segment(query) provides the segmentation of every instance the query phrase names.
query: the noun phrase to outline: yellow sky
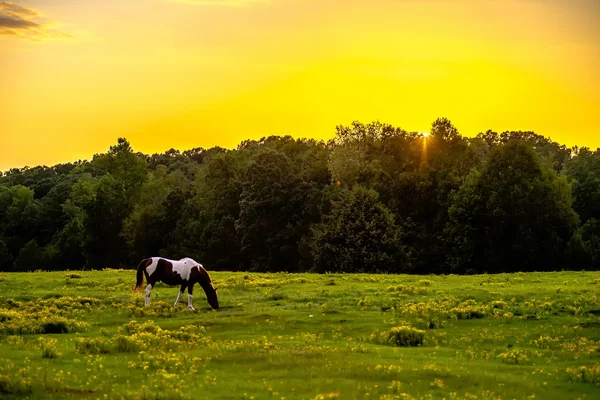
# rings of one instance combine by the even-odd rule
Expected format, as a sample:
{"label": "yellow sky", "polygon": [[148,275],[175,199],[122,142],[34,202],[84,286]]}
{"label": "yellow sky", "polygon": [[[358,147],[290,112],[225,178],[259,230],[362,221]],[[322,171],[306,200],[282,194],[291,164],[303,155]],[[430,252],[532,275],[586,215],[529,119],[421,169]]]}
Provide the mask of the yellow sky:
{"label": "yellow sky", "polygon": [[334,135],[336,125],[378,120],[410,130],[427,130],[435,118],[445,116],[467,137],[486,130],[532,130],[568,145],[600,146],[600,73],[600,3],[596,0],[225,0],[102,0],[15,0],[11,3],[0,1],[0,169],[90,159],[94,153],[104,152],[120,137],[127,137],[135,149],[147,153],[218,145],[231,148],[244,139],[276,134],[328,139]]}

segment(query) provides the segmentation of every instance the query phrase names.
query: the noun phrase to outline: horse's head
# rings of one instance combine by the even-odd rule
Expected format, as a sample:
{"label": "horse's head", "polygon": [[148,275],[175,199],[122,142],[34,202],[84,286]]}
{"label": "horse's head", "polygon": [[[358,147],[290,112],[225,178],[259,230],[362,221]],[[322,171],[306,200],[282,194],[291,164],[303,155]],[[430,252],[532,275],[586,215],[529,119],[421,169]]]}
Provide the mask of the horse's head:
{"label": "horse's head", "polygon": [[205,292],[207,297],[207,300],[211,307],[216,310],[219,309],[219,305],[216,288],[213,286],[212,281],[208,273],[201,264],[197,264],[199,274],[198,278],[198,282],[201,286]]}
{"label": "horse's head", "polygon": [[211,283],[205,288],[204,289],[207,296],[208,303],[210,304],[212,308],[216,310],[219,309],[219,304],[217,294],[217,290]]}

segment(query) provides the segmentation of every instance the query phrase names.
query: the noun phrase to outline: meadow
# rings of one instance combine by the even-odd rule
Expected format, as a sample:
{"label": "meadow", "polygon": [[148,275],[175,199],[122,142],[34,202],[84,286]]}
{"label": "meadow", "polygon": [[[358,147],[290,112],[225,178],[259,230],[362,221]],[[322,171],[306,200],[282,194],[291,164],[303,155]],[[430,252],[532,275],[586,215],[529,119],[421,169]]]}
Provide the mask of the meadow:
{"label": "meadow", "polygon": [[173,305],[178,289],[158,283],[152,294],[152,305],[144,308],[142,292],[130,299],[135,279],[134,270],[107,270],[15,273],[0,273],[0,398],[183,399],[587,399],[600,398],[600,272],[526,273],[464,276],[450,275],[275,274],[211,272],[222,309],[211,310],[200,287],[196,287],[194,297],[195,314],[188,310],[184,301],[176,310]]}

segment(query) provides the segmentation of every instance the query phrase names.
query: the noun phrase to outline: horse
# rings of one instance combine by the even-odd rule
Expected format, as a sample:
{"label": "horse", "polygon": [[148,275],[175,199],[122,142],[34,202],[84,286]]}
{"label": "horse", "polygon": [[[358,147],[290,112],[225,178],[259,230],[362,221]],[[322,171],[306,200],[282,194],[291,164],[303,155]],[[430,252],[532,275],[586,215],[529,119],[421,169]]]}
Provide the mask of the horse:
{"label": "horse", "polygon": [[145,291],[145,304],[147,307],[150,303],[150,294],[156,282],[160,281],[170,286],[180,285],[180,290],[173,306],[176,308],[187,286],[188,291],[188,307],[190,311],[195,311],[192,304],[193,290],[194,283],[198,283],[202,287],[206,294],[208,303],[215,310],[219,309],[219,304],[217,296],[217,290],[213,285],[210,277],[208,273],[201,264],[190,258],[183,258],[179,260],[174,260],[158,257],[152,257],[141,260],[137,267],[137,281],[132,296],[132,299],[136,292],[141,290],[143,286],[143,278],[145,274],[147,285]]}

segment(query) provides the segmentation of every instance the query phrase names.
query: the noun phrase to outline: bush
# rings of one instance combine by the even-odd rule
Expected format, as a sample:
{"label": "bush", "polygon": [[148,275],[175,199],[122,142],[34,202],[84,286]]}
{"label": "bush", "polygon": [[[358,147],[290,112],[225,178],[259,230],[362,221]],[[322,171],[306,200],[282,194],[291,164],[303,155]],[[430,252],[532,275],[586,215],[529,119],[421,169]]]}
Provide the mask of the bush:
{"label": "bush", "polygon": [[511,349],[506,352],[499,354],[497,357],[501,359],[502,363],[506,364],[517,365],[521,365],[528,364],[529,360],[526,353],[524,351],[516,349]]}
{"label": "bush", "polygon": [[0,375],[0,394],[4,394],[25,395],[29,394],[33,391],[31,378],[26,378],[14,375]]}
{"label": "bush", "polygon": [[380,333],[376,332],[370,336],[372,340],[381,344],[387,344],[395,346],[419,346],[423,345],[423,342],[425,331],[408,326],[399,326]]}
{"label": "bush", "polygon": [[69,329],[67,325],[69,323],[65,320],[61,319],[54,319],[56,320],[45,321],[42,325],[42,333],[48,334],[57,333],[68,333]]}
{"label": "bush", "polygon": [[478,304],[473,300],[468,300],[451,309],[451,313],[455,315],[457,319],[478,319],[483,318],[487,315],[489,311],[489,307],[483,306],[485,305]]}
{"label": "bush", "polygon": [[120,335],[118,336],[117,337],[117,341],[116,345],[117,351],[122,352],[136,352],[140,350],[140,346],[133,338],[126,336]]}
{"label": "bush", "polygon": [[112,347],[112,343],[108,340],[101,337],[95,338],[81,338],[77,339],[76,343],[76,347],[78,352],[84,354],[105,354],[111,352]]}
{"label": "bush", "polygon": [[79,332],[85,330],[89,327],[89,323],[76,321],[76,320],[57,315],[50,311],[34,311],[30,309],[16,310],[0,309],[0,333],[17,334],[42,334],[65,333]]}
{"label": "bush", "polygon": [[578,368],[567,368],[567,372],[569,375],[569,380],[573,382],[578,382],[596,384],[600,384],[600,364],[596,364],[589,366],[582,366]]}
{"label": "bush", "polygon": [[41,354],[42,358],[46,358],[53,359],[58,357],[62,353],[59,353],[56,347],[57,343],[57,340],[52,338],[44,339],[46,338],[39,338],[36,343],[41,350]]}
{"label": "bush", "polygon": [[52,359],[57,358],[59,354],[55,348],[48,346],[46,346],[42,348],[42,358],[47,358]]}

